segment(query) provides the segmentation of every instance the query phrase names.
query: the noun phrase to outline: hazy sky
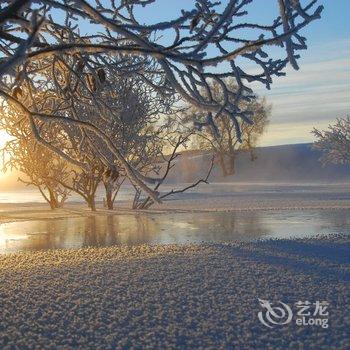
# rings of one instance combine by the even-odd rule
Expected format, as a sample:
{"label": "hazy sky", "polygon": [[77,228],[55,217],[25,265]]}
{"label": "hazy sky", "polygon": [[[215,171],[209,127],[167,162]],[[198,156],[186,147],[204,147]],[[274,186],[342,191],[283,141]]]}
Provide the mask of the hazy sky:
{"label": "hazy sky", "polygon": [[[269,92],[262,88],[255,90],[262,95],[266,95],[268,99],[273,105],[271,122],[267,132],[261,141],[261,145],[287,144],[312,141],[313,137],[310,133],[314,126],[318,128],[325,128],[337,117],[350,114],[350,26],[349,22],[350,0],[325,0],[320,2],[324,7],[322,18],[312,23],[303,33],[307,38],[308,50],[301,53],[300,70],[287,69],[287,76],[276,79]],[[261,16],[266,15],[261,7]],[[259,1],[276,2],[272,0],[258,0]]]}
{"label": "hazy sky", "polygon": [[[350,25],[348,21],[350,10],[350,0],[319,0],[318,3],[324,5],[324,10],[321,19],[313,22],[301,34],[307,37],[308,51],[301,51],[300,70],[287,69],[287,77],[280,77],[274,80],[271,91],[267,91],[264,87],[258,87],[255,91],[261,95],[265,95],[273,106],[270,126],[261,141],[261,145],[271,145],[306,142],[310,142],[314,139],[310,132],[314,126],[318,128],[325,128],[337,117],[350,113]],[[151,23],[161,18],[165,20],[175,18],[181,9],[191,9],[194,1],[186,0],[157,0],[157,7],[149,7],[142,15],[146,22]],[[275,18],[278,9],[276,0],[254,0],[249,6],[249,18],[261,24],[271,23],[271,18]],[[311,1],[300,1],[305,4]]]}

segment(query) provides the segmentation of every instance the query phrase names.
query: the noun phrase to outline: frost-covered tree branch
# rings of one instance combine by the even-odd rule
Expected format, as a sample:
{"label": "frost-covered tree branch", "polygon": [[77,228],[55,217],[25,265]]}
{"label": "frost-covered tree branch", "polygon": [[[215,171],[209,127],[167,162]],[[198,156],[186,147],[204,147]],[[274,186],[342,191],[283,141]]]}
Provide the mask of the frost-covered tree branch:
{"label": "frost-covered tree branch", "polygon": [[[158,196],[146,184],[148,180],[131,167],[121,150],[115,147],[100,127],[87,120],[83,121],[65,112],[59,113],[61,107],[57,105],[45,114],[32,103],[27,104],[17,98],[25,81],[29,79],[34,84],[41,79],[43,70],[51,70],[55,89],[61,93],[65,100],[69,94],[75,93],[75,86],[83,82],[90,87],[91,100],[98,101],[96,94],[98,89],[101,69],[112,67],[120,74],[137,74],[153,91],[168,96],[175,93],[202,112],[205,117],[199,126],[210,126],[215,132],[219,118],[228,117],[235,127],[238,139],[241,139],[240,121],[251,123],[251,114],[240,108],[240,101],[250,101],[254,95],[250,84],[257,81],[269,89],[274,78],[285,74],[284,69],[289,62],[296,70],[300,50],[307,49],[306,40],[301,33],[302,29],[321,16],[322,9],[317,0],[302,2],[298,0],[276,0],[274,20],[264,23],[258,23],[251,18],[251,8],[255,5],[255,0],[226,0],[219,2],[208,0],[192,0],[192,8],[180,11],[171,19],[160,18],[152,23],[146,23],[145,9],[155,9],[160,0],[101,1],[97,0],[5,0],[0,2],[0,94],[3,99],[13,98],[11,102],[21,108],[31,125],[33,134],[41,144],[76,164],[81,163],[53,145],[41,135],[42,125],[54,122],[79,127],[84,132],[94,134],[104,142],[116,156],[130,180],[158,202]],[[211,85],[213,81],[220,87],[222,99],[218,100],[213,93]],[[238,88],[232,90],[227,83],[227,78],[233,79]],[[61,76],[56,76],[57,66],[61,67]],[[146,62],[152,61],[152,70]],[[70,63],[64,68],[66,60]]]}
{"label": "frost-covered tree branch", "polygon": [[317,140],[313,143],[313,148],[319,150],[323,153],[322,157],[320,159],[323,164],[333,163],[334,164],[350,164],[350,116],[342,118],[337,118],[335,125],[329,125],[328,130],[320,131],[315,128],[312,132],[315,136]]}

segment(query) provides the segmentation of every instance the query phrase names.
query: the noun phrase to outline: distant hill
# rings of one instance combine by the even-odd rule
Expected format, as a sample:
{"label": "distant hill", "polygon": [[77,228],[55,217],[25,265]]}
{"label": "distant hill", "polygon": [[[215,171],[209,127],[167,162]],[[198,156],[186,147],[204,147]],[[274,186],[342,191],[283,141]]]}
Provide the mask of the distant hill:
{"label": "distant hill", "polygon": [[[277,182],[281,183],[286,182],[306,183],[319,182],[350,182],[350,166],[338,165],[331,165],[323,166],[319,161],[321,153],[311,148],[312,143],[302,144],[283,145],[257,148],[255,152],[257,159],[251,162],[249,153],[245,152],[240,152],[237,157],[235,165],[236,172],[233,176],[223,177],[218,166],[214,167],[210,181],[227,182]],[[195,173],[205,174],[211,159],[211,155],[207,153],[190,151],[188,152],[183,152],[179,159],[177,167],[181,171],[173,171],[171,175],[170,182],[185,182],[192,181],[196,177]]]}

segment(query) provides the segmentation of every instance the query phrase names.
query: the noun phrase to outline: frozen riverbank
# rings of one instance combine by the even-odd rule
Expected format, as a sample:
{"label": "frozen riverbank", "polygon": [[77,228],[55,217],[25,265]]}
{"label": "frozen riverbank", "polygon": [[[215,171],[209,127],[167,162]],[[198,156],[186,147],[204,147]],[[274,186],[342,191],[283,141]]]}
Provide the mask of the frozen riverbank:
{"label": "frozen riverbank", "polygon": [[[250,243],[152,246],[97,248],[10,254],[0,256],[0,347],[5,349],[15,345],[19,347],[77,347],[82,349],[95,348],[198,348],[207,349],[230,348],[246,349],[251,348],[301,348],[301,344],[308,349],[347,349],[350,345],[348,335],[349,324],[348,301],[349,273],[349,240],[345,237],[336,237],[313,240],[273,241]],[[258,298],[274,302],[281,300],[295,309],[294,303],[301,301],[325,301],[329,303],[328,311],[329,327],[295,325],[295,316],[290,323],[269,328],[261,324],[258,318],[259,306]]]}

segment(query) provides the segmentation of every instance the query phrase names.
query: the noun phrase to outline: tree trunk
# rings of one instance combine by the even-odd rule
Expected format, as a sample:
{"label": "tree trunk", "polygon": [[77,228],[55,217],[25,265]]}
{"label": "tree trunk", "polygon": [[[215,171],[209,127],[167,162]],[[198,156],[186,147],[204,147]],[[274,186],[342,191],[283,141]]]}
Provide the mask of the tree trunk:
{"label": "tree trunk", "polygon": [[251,148],[250,151],[250,159],[251,161],[255,161],[257,158],[256,154],[255,153],[253,148]]}
{"label": "tree trunk", "polygon": [[51,209],[53,210],[59,207],[57,199],[55,194],[54,191],[52,191],[49,187],[48,192],[49,190],[49,204]]}
{"label": "tree trunk", "polygon": [[107,181],[103,181],[104,186],[106,195],[104,199],[104,204],[107,209],[112,210],[114,209],[114,203],[117,195],[119,191],[120,187],[123,182],[123,181],[119,184],[111,183],[110,180],[105,180]]}
{"label": "tree trunk", "polygon": [[106,201],[107,209],[112,210],[114,209],[114,205],[112,197],[113,195],[112,191],[108,188],[106,186]]}
{"label": "tree trunk", "polygon": [[235,155],[233,154],[229,154],[228,157],[228,175],[233,175],[235,172]]}
{"label": "tree trunk", "polygon": [[91,210],[92,211],[96,211],[96,207],[95,198],[96,197],[92,196],[88,198],[87,201],[88,206]]}
{"label": "tree trunk", "polygon": [[222,175],[225,177],[228,176],[228,173],[225,162],[224,154],[220,153],[216,154],[218,155],[218,161],[222,171]]}

